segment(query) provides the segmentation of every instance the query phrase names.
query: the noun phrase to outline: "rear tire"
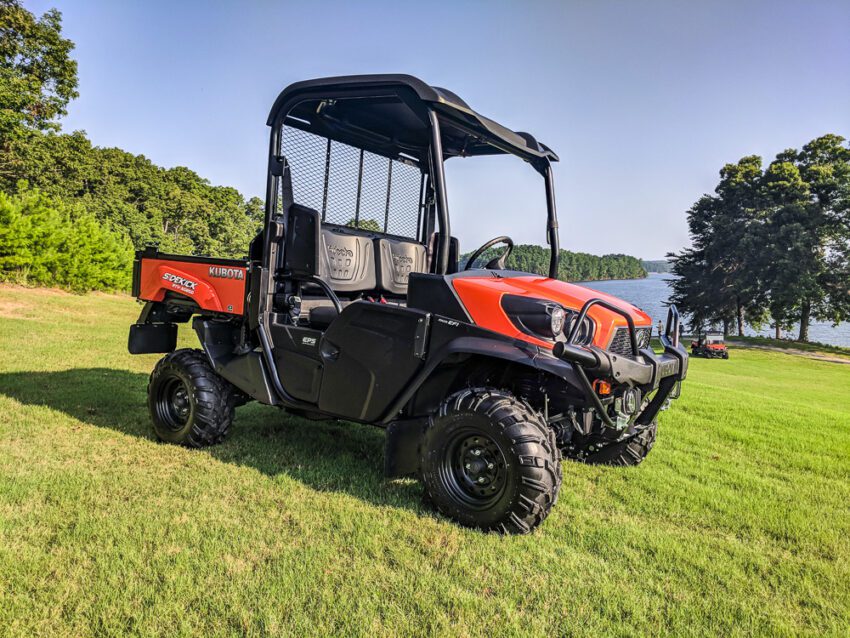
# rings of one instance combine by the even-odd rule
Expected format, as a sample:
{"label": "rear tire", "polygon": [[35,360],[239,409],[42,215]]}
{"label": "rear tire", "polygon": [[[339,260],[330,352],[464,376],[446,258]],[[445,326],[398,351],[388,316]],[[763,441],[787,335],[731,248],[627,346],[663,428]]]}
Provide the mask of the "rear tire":
{"label": "rear tire", "polygon": [[155,434],[159,440],[192,448],[201,448],[221,443],[227,436],[233,421],[237,396],[233,387],[217,374],[202,351],[191,349],[181,349],[168,354],[159,361],[151,374],[148,389],[148,405]]}
{"label": "rear tire", "polygon": [[629,439],[608,445],[598,452],[585,456],[584,461],[589,464],[594,464],[616,466],[635,466],[640,464],[646,457],[654,446],[657,432],[657,421],[654,421]]}
{"label": "rear tire", "polygon": [[561,482],[560,457],[554,434],[540,414],[523,401],[506,392],[490,388],[473,388],[461,391],[446,399],[424,435],[421,463],[423,480],[427,496],[441,513],[468,527],[504,533],[528,533],[542,522],[556,502]]}

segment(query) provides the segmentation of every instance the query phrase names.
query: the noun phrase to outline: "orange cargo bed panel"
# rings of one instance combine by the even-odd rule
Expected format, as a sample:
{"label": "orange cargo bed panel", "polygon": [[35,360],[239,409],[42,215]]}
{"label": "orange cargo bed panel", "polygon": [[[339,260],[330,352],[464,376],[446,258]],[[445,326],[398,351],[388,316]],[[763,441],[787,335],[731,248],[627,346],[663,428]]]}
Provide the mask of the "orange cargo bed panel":
{"label": "orange cargo bed panel", "polygon": [[168,258],[164,259],[141,257],[139,274],[139,298],[148,301],[162,301],[167,292],[175,292],[194,300],[202,310],[238,315],[243,315],[247,281],[247,267],[233,265],[229,263],[216,264],[215,260],[203,261],[184,261],[178,258]]}

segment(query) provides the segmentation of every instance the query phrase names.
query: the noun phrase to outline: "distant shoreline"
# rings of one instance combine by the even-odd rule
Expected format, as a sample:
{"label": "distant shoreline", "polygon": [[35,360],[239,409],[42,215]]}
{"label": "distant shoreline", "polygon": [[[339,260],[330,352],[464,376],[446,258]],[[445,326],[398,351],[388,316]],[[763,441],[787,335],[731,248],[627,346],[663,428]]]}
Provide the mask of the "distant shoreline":
{"label": "distant shoreline", "polygon": [[579,281],[573,281],[569,282],[578,284],[583,283],[589,283],[603,281],[638,281],[648,279],[650,275],[664,275],[672,277],[676,277],[672,273],[658,272],[653,271],[651,272],[648,271],[646,275],[642,277],[620,278],[613,278],[587,279]]}

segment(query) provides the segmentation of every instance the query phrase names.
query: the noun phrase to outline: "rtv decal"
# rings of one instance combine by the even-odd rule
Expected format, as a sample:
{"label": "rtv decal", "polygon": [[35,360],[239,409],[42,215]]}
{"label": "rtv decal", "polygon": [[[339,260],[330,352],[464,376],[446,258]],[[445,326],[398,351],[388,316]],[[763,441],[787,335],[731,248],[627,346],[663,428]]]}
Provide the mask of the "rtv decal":
{"label": "rtv decal", "polygon": [[181,289],[181,291],[190,294],[194,294],[197,282],[185,278],[168,272],[164,272],[162,279],[167,281]]}

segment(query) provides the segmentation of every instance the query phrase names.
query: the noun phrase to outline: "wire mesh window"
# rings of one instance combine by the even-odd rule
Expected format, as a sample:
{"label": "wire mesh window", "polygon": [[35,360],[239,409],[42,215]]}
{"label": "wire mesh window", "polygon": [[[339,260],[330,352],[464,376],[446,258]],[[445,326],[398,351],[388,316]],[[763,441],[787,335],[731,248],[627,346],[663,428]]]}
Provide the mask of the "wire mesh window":
{"label": "wire mesh window", "polygon": [[391,159],[285,125],[282,132],[282,153],[286,158],[291,171],[294,202],[319,210],[323,222],[342,225],[415,239],[419,238],[423,175],[417,166]]}

